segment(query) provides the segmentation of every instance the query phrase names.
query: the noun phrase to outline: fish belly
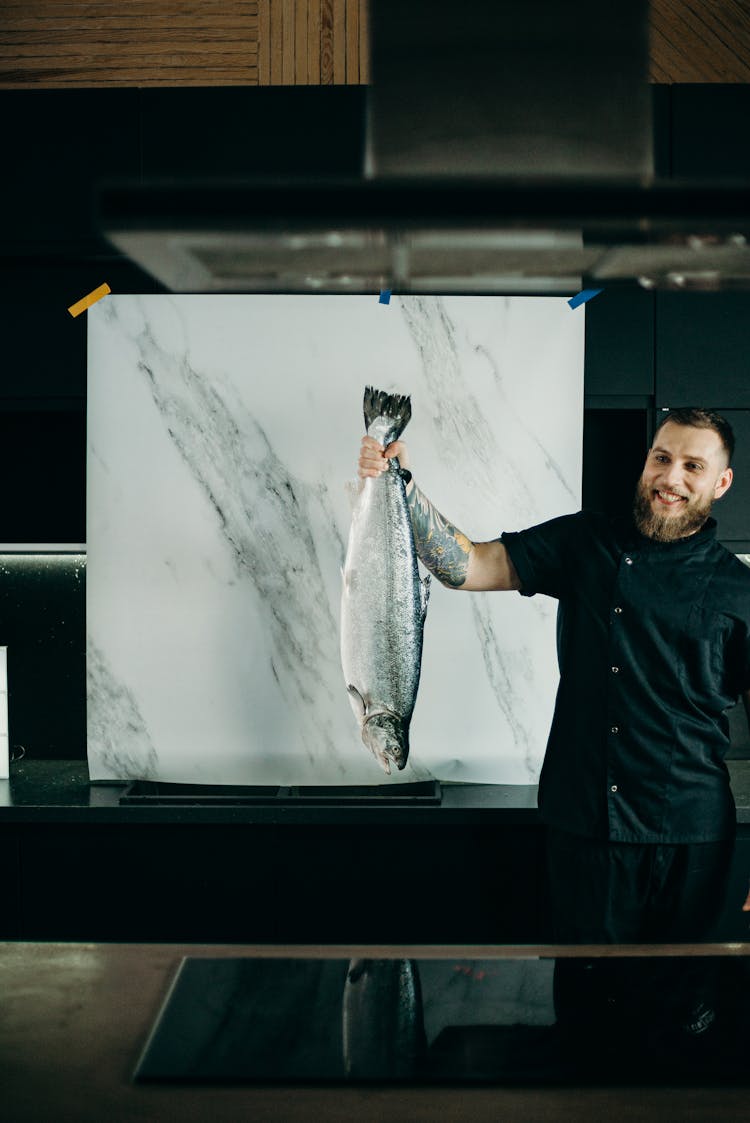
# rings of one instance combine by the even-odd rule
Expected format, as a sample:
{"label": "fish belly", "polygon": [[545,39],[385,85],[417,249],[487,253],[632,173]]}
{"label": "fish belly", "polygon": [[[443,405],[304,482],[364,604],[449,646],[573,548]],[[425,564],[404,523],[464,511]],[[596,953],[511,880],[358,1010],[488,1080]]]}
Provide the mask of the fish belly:
{"label": "fish belly", "polygon": [[[353,514],[344,569],[341,610],[341,655],[345,681],[356,688],[366,705],[381,706],[400,716],[407,728],[415,704],[421,665],[423,618],[417,560],[403,482],[395,473],[389,472],[378,478],[367,479]],[[352,697],[352,706],[360,721],[363,715],[358,700]]]}

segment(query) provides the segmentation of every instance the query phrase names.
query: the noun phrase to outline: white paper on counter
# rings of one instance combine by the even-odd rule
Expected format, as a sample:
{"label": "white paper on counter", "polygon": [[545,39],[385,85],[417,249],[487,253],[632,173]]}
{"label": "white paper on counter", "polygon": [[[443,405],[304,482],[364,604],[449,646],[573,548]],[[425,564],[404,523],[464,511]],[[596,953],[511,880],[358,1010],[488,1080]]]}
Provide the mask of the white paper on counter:
{"label": "white paper on counter", "polygon": [[388,306],[368,296],[111,296],[88,310],[87,590],[88,754],[91,778],[238,784],[389,784],[432,777],[453,781],[534,783],[538,776],[558,685],[554,600],[511,593],[475,594],[449,591],[434,581],[426,622],[422,679],[412,724],[410,765],[389,780],[362,744],[345,689],[339,654],[340,573],[351,517],[345,482],[356,479],[364,385],[412,395],[412,419],[405,433],[415,478],[439,510],[474,540],[486,540],[580,508],[585,308],[571,310],[563,297],[392,297]]}

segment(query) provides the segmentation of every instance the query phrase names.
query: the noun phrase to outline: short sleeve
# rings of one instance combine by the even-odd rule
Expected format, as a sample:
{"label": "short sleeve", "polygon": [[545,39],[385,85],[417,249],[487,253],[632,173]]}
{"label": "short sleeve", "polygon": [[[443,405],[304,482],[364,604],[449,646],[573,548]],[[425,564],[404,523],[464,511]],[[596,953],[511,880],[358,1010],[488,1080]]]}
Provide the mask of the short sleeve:
{"label": "short sleeve", "polygon": [[559,599],[569,591],[573,552],[579,547],[583,528],[583,511],[575,514],[561,516],[518,532],[505,532],[499,537],[508,552],[521,582],[521,596],[531,596],[540,593]]}

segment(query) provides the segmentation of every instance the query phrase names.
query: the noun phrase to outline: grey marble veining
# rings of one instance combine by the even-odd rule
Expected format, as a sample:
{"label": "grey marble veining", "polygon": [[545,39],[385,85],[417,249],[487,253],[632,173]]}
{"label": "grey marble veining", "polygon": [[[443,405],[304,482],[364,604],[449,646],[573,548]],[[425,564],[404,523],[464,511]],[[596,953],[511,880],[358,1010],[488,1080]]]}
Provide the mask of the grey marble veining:
{"label": "grey marble veining", "polygon": [[518,664],[511,664],[504,654],[503,645],[495,631],[487,602],[474,597],[472,607],[476,632],[487,677],[499,710],[511,730],[515,745],[530,776],[534,774],[537,763],[528,725],[523,711],[517,711],[514,707],[514,679]]}
{"label": "grey marble veining", "polygon": [[[427,297],[415,297],[403,303],[404,318],[420,357],[430,408],[430,416],[436,445],[441,451],[447,467],[461,475],[465,486],[478,488],[487,502],[493,499],[493,477],[492,466],[497,457],[496,438],[481,407],[470,381],[470,372],[463,369],[459,358],[456,325],[448,316],[444,302]],[[465,456],[467,446],[473,451],[471,457]]]}
{"label": "grey marble veining", "polygon": [[158,778],[158,757],[132,692],[111,674],[103,652],[88,638],[87,653],[88,737],[97,745],[100,765],[112,777],[130,780],[152,780]]}
{"label": "grey marble veining", "polygon": [[[382,783],[386,779],[365,749],[351,715],[339,659],[340,572],[351,513],[345,485],[355,479],[364,384],[412,394],[413,418],[405,433],[415,478],[441,511],[477,541],[579,508],[584,322],[560,298],[394,298],[388,307],[366,297],[110,297],[93,308],[89,322],[88,567],[89,761],[92,779],[143,778],[206,783]],[[412,727],[410,764],[390,783],[433,777],[447,780],[530,783],[537,777],[556,690],[555,605],[547,598],[455,593],[437,587],[426,623],[422,680]]]}
{"label": "grey marble veining", "polygon": [[262,613],[267,649],[264,653],[285,702],[306,715],[301,742],[309,761],[314,765],[321,750],[330,764],[337,764],[337,750],[330,734],[329,712],[334,692],[323,671],[335,656],[336,621],[327,600],[308,595],[308,590],[325,586],[310,525],[316,521],[342,545],[335,523],[326,520],[324,496],[289,472],[277,454],[263,427],[249,414],[229,383],[213,383],[192,367],[186,353],[177,358],[158,346],[148,328],[138,339],[141,355],[138,366],[150,381],[155,405],[195,484],[216,512],[219,532],[230,551],[239,579],[252,583]]}

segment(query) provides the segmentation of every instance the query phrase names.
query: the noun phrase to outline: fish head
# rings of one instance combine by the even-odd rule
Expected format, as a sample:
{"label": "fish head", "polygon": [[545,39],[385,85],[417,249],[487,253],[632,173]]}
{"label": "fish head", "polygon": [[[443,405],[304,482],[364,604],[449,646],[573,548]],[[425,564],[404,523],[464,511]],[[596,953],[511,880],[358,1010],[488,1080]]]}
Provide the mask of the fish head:
{"label": "fish head", "polygon": [[394,763],[399,771],[406,766],[408,755],[408,734],[401,718],[394,714],[379,712],[368,718],[364,723],[362,729],[362,739],[378,761],[386,774],[391,775],[390,762]]}

